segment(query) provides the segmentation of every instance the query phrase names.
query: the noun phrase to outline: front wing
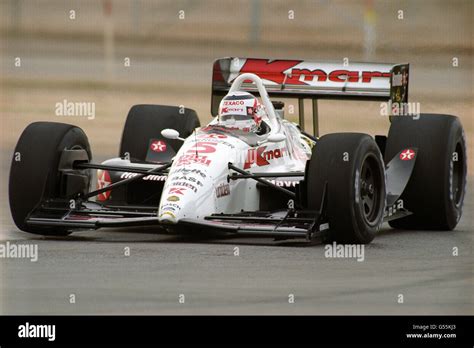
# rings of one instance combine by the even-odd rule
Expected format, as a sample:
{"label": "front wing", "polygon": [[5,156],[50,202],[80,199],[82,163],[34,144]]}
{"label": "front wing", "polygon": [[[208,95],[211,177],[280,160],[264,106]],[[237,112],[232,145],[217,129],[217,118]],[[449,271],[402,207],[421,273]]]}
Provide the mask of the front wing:
{"label": "front wing", "polygon": [[245,212],[237,214],[216,214],[200,219],[182,219],[176,224],[163,223],[158,219],[156,209],[144,206],[128,206],[124,207],[112,206],[107,206],[99,203],[87,201],[82,203],[80,207],[73,209],[68,208],[68,201],[55,200],[45,202],[27,218],[27,223],[32,226],[45,227],[52,226],[75,230],[93,230],[104,227],[154,226],[171,231],[176,230],[207,230],[244,235],[255,235],[291,238],[292,237],[311,239],[315,238],[324,227],[319,224],[321,216],[319,212],[308,211],[284,210],[272,212]]}

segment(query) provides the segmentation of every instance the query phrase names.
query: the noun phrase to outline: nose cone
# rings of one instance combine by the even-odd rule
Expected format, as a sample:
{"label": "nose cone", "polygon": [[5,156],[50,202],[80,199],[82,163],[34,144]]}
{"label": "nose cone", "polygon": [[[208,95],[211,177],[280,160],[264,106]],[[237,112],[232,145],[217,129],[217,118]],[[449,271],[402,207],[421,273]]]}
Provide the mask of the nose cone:
{"label": "nose cone", "polygon": [[165,223],[177,223],[180,219],[187,218],[198,219],[212,212],[215,202],[213,186],[211,180],[194,181],[192,176],[188,176],[186,180],[182,179],[181,175],[173,175],[169,177],[170,183],[164,187],[159,209],[159,220]]}
{"label": "nose cone", "polygon": [[159,217],[158,217],[160,222],[168,224],[176,224],[177,222],[176,216],[175,216],[173,212],[169,211],[165,211],[160,213]]}
{"label": "nose cone", "polygon": [[[159,208],[158,217],[161,222],[173,224],[178,222],[178,221],[182,216],[182,211],[185,205],[185,200],[189,200],[188,195],[189,188],[175,186],[175,184],[171,185],[169,183],[165,184],[165,185],[163,190]],[[176,182],[176,176],[172,176],[168,179],[174,183]]]}
{"label": "nose cone", "polygon": [[200,130],[195,136],[187,138],[175,158],[169,172],[161,197],[158,214],[159,219],[165,223],[177,223],[182,219],[203,219],[207,216],[217,211],[218,202],[215,189],[222,183],[227,183],[227,177],[229,173],[228,162],[233,160],[243,147],[247,146],[242,141],[229,135]]}

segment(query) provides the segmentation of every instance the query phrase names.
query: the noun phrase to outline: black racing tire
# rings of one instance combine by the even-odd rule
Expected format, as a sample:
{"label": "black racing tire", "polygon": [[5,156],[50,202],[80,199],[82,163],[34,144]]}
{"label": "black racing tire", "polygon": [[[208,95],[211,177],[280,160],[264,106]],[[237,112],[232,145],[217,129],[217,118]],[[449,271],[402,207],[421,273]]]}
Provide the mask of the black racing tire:
{"label": "black racing tire", "polygon": [[326,203],[327,202],[325,213],[329,224],[329,234],[325,242],[365,244],[369,243],[373,240],[383,221],[386,200],[384,163],[379,149],[376,143],[369,135],[358,133],[335,133],[322,136],[314,146],[312,156],[306,167],[307,206],[311,210],[320,210],[324,187],[327,181]]}
{"label": "black racing tire", "polygon": [[64,228],[30,226],[24,222],[31,211],[44,199],[58,197],[60,189],[59,185],[60,179],[58,168],[61,153],[64,149],[81,148],[87,151],[90,160],[92,157],[90,147],[87,137],[81,128],[67,124],[51,122],[35,122],[25,128],[17,143],[11,164],[9,183],[9,200],[12,217],[17,227],[23,231],[35,234],[60,236],[69,234],[72,232]]}
{"label": "black racing tire", "polygon": [[130,159],[137,161],[146,161],[147,154],[150,140],[153,139],[165,140],[167,144],[173,148],[175,154],[182,145],[182,141],[176,140],[164,139],[161,134],[161,131],[168,128],[177,130],[182,138],[188,137],[200,124],[197,114],[194,110],[175,106],[153,105],[134,105],[130,110],[127,117],[123,131],[122,136],[119,153],[120,158],[129,154]]}
{"label": "black racing tire", "polygon": [[[456,116],[435,114],[421,114],[419,120],[411,117],[393,117],[387,140],[385,158],[387,162],[401,150],[410,147],[419,148],[413,172],[401,197],[404,208],[414,213],[404,218],[390,221],[389,226],[400,229],[440,230],[453,230],[461,217],[466,187],[467,165],[466,145],[464,132],[461,122]],[[454,162],[455,157],[455,152],[458,160]]]}

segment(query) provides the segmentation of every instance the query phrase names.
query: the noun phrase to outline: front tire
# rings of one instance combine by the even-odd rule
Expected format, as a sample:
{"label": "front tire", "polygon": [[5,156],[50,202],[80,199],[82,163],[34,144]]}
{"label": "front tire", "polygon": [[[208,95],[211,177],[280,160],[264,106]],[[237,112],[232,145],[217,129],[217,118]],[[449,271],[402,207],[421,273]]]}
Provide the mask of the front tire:
{"label": "front tire", "polygon": [[319,211],[325,185],[327,183],[326,197],[327,201],[326,212],[329,225],[329,242],[366,244],[371,242],[382,223],[385,206],[385,179],[384,166],[379,148],[375,142],[369,135],[357,133],[337,133],[326,135],[320,138],[313,149],[312,156],[306,167],[307,199],[308,209]]}
{"label": "front tire", "polygon": [[63,228],[41,227],[31,226],[26,223],[26,219],[32,210],[45,199],[58,197],[60,193],[60,175],[58,168],[61,154],[64,149],[80,148],[86,150],[90,160],[92,156],[88,140],[83,130],[73,125],[51,122],[35,122],[26,127],[20,137],[16,146],[11,165],[9,181],[9,200],[11,213],[15,224],[20,230],[34,234],[49,235],[67,235],[71,232]]}

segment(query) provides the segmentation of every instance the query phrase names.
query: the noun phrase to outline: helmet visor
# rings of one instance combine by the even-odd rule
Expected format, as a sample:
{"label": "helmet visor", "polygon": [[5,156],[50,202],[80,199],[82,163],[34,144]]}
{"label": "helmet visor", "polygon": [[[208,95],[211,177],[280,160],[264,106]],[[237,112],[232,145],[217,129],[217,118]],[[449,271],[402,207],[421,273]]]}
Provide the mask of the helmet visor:
{"label": "helmet visor", "polygon": [[227,115],[222,115],[219,117],[221,122],[225,122],[230,120],[241,121],[249,121],[254,119],[250,116],[246,115],[230,114],[225,114]]}

